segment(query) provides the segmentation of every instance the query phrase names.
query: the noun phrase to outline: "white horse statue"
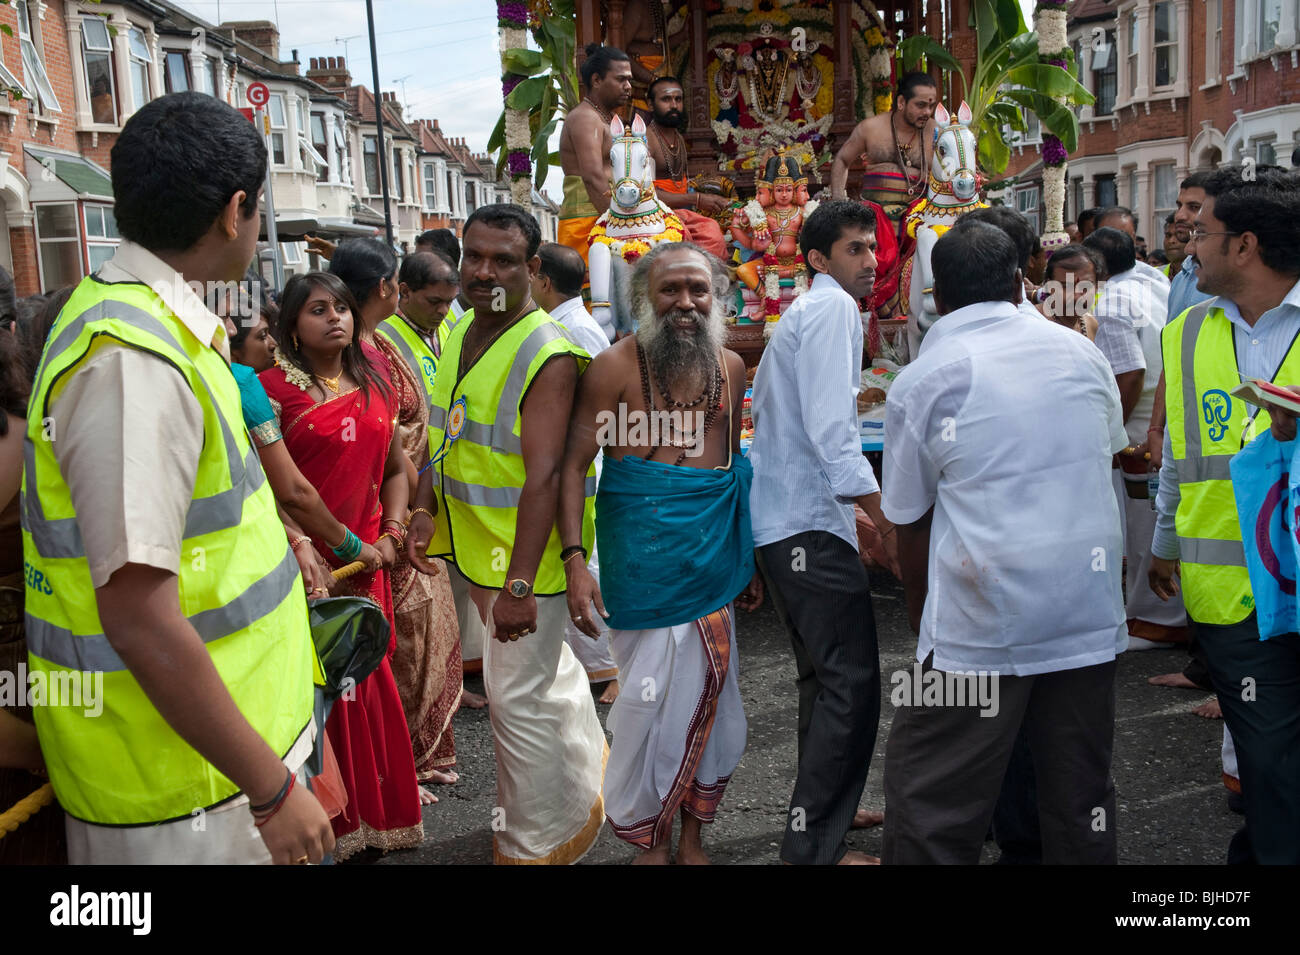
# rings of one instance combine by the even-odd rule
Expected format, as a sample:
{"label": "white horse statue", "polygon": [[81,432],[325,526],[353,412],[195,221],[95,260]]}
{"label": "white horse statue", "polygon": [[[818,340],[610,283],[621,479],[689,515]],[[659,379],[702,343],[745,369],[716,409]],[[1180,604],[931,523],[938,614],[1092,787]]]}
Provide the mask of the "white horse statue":
{"label": "white horse statue", "polygon": [[611,120],[610,127],[613,143],[610,153],[612,176],[609,208],[597,219],[588,239],[588,253],[592,314],[599,323],[608,324],[612,312],[614,328],[619,332],[633,331],[628,303],[622,301],[622,290],[626,288],[625,274],[628,266],[659,242],[682,240],[684,232],[681,220],[664,204],[657,199],[654,187],[655,168],[648,149],[645,124],[638,114],[628,130],[617,115]]}
{"label": "white horse statue", "polygon": [[930,257],[935,244],[963,213],[988,206],[978,199],[976,174],[977,142],[970,128],[972,112],[964,100],[953,119],[941,103],[935,109],[935,143],[930,164],[927,195],[908,214],[905,225],[908,235],[916,239],[915,251],[904,269],[910,274],[907,323],[910,355],[913,361],[918,354],[922,338],[938,317],[933,296],[934,277]]}

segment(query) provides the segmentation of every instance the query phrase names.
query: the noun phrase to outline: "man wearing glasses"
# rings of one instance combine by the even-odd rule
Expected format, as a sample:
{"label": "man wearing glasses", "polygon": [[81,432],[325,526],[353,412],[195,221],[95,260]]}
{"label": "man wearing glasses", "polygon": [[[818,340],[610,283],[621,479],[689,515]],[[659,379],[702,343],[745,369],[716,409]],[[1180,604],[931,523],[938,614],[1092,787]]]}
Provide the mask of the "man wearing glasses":
{"label": "man wearing glasses", "polygon": [[[1260,640],[1228,466],[1229,459],[1270,424],[1270,410],[1256,410],[1229,395],[1243,377],[1300,384],[1300,182],[1276,167],[1256,167],[1248,180],[1239,167],[1220,170],[1206,180],[1204,201],[1192,224],[1187,251],[1198,271],[1197,289],[1216,297],[1193,306],[1165,327],[1162,339],[1166,384],[1167,420],[1149,584],[1162,600],[1179,593],[1179,578],[1190,624],[1206,655],[1210,678],[1236,748],[1247,823],[1229,845],[1228,862],[1300,864],[1300,663],[1300,635],[1292,633]],[[1273,427],[1281,439],[1295,436],[1295,419],[1288,416]]]}

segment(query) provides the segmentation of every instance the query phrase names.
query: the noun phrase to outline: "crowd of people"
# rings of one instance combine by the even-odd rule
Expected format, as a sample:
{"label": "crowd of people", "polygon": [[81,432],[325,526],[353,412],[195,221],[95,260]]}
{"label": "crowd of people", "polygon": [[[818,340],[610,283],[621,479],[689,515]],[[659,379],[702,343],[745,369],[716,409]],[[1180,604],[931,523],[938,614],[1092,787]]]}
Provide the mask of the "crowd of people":
{"label": "crowd of people", "polygon": [[[1187,666],[1152,682],[1215,691],[1198,713],[1225,719],[1224,765],[1245,815],[1230,861],[1300,862],[1299,635],[1259,639],[1227,460],[1269,423],[1279,440],[1293,438],[1295,419],[1276,408],[1231,415],[1214,402],[1244,376],[1300,384],[1300,180],[1272,166],[1191,175],[1164,237],[1165,268],[1141,261],[1133,214],[1123,207],[1084,212],[1075,242],[1047,253],[1025,218],[1002,206],[965,213],[933,248],[937,321],[889,391],[881,472],[861,452],[857,406],[865,355],[862,310],[877,280],[877,214],[866,204],[831,198],[806,217],[798,242],[814,280],[781,318],[755,372],[725,346],[728,267],[692,241],[658,243],[631,270],[626,305],[636,332],[616,339],[583,306],[584,261],[572,248],[542,241],[537,221],[513,204],[476,209],[458,238],[438,229],[402,259],[377,238],[313,243],[330,268],[293,277],[272,297],[247,278],[267,150],[242,115],[208,96],[174,93],[137,110],[112,150],[120,249],[79,286],[18,303],[0,287],[0,531],[0,668],[65,682],[102,678],[102,709],[39,702],[19,718],[0,709],[0,804],[9,805],[47,774],[61,805],[26,824],[27,857],[85,862],[319,862],[422,845],[425,807],[458,778],[452,717],[460,706],[489,706],[498,795],[490,822],[497,864],[571,864],[593,847],[605,823],[648,864],[708,862],[703,836],[747,747],[738,671],[737,616],[770,600],[793,648],[798,700],[798,768],[779,856],[786,864],[976,863],[991,831],[1007,862],[1104,863],[1118,860],[1112,756],[1117,653],[1185,645]],[[882,672],[861,527],[874,533],[880,564],[901,578],[916,643],[916,692],[899,699],[885,754],[885,813],[860,808],[880,720]],[[366,598],[389,624],[387,653],[319,719],[310,605],[339,594]],[[882,861],[848,847],[849,830],[884,824]],[[751,378],[753,445],[744,455],[739,436]],[[466,693],[462,673],[481,670],[487,699]]]}

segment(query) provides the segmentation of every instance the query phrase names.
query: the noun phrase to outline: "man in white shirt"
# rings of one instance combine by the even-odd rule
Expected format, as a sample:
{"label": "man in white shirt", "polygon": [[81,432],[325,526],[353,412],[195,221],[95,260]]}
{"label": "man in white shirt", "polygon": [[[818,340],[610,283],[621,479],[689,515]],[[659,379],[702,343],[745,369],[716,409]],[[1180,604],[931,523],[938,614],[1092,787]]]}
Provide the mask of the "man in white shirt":
{"label": "man in white shirt", "polygon": [[[1118,385],[1130,447],[1136,449],[1132,454],[1117,456],[1112,473],[1115,492],[1125,518],[1127,570],[1127,615],[1133,650],[1173,645],[1150,641],[1143,636],[1186,628],[1186,614],[1180,597],[1163,603],[1145,586],[1151,562],[1151,543],[1156,514],[1146,491],[1151,463],[1139,457],[1146,446],[1163,365],[1159,338],[1167,317],[1169,284],[1161,275],[1154,278],[1138,269],[1133,238],[1126,232],[1105,225],[1092,233],[1084,244],[1103,256],[1108,277],[1094,312],[1099,325],[1095,343],[1110,363]],[[1135,489],[1141,498],[1130,497],[1129,491]]]}
{"label": "man in white shirt", "polygon": [[878,728],[880,687],[877,640],[867,575],[858,555],[853,503],[861,504],[882,532],[888,553],[893,554],[893,529],[880,513],[879,485],[861,448],[855,401],[860,382],[863,333],[857,302],[871,292],[875,278],[875,217],[867,207],[843,200],[824,203],[807,219],[800,235],[801,252],[816,274],[811,287],[786,310],[765,350],[754,380],[752,407],[756,435],[749,455],[755,474],[749,501],[754,541],[778,613],[791,637],[797,665],[799,693],[799,766],[781,853],[782,861],[795,864],[868,864],[877,860],[847,848],[845,840],[863,791]]}
{"label": "man in white shirt", "polygon": [[[532,278],[532,294],[537,303],[568,331],[570,337],[594,358],[612,344],[604,330],[588,312],[580,295],[586,272],[586,264],[576,250],[558,243],[543,243],[538,251],[541,262],[537,275]],[[591,684],[607,683],[598,701],[609,705],[616,701],[619,691],[618,668],[610,650],[608,629],[598,614],[593,621],[601,633],[597,641],[585,636],[571,620],[566,624],[566,641],[584,668]],[[588,568],[599,587],[599,560],[594,543]],[[598,453],[594,460],[599,482],[602,455]]]}
{"label": "man in white shirt", "polygon": [[1136,232],[1136,224],[1132,211],[1126,207],[1114,206],[1102,210],[1096,217],[1090,234],[1101,228],[1112,228],[1126,233],[1134,240],[1135,252],[1135,268],[1138,274],[1169,285],[1169,278],[1158,268],[1136,258],[1137,239]]}
{"label": "man in white shirt", "polygon": [[886,751],[884,863],[977,863],[1014,742],[1024,724],[1036,772],[1045,864],[1116,862],[1114,785],[1110,773],[1113,734],[1115,657],[1127,644],[1120,588],[1122,533],[1109,473],[1111,455],[1127,444],[1116,385],[1103,356],[1081,335],[1017,312],[1022,286],[1014,244],[986,222],[957,223],[934,249],[935,295],[940,315],[916,360],[901,372],[888,397],[883,510],[896,525],[910,622],[919,634],[915,669],[894,674],[891,699],[898,707]]}

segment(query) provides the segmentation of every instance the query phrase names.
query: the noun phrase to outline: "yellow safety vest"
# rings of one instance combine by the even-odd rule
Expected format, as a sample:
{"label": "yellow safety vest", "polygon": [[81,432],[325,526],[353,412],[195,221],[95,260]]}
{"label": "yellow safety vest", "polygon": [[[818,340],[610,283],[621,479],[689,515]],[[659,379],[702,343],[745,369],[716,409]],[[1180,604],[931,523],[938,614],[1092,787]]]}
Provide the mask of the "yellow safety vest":
{"label": "yellow safety vest", "polygon": [[213,664],[242,714],[278,755],[285,755],[312,719],[314,654],[301,578],[256,451],[244,426],[238,387],[225,361],[208,343],[198,341],[147,285],[132,283],[103,284],[92,276],[81,281],[52,329],[34,385],[26,434],[21,509],[26,577],[26,632],[31,673],[68,687],[102,672],[102,714],[89,715],[84,706],[36,706],[35,717],[50,778],[62,807],[74,817],[102,825],[147,825],[190,816],[235,796],[239,789],[170,728],[104,635],[75,509],[56,457],[57,435],[47,435],[42,421],[89,354],[102,347],[132,347],[155,354],[183,376],[203,411],[204,441],[183,535],[178,585],[180,607],[205,643]]}
{"label": "yellow safety vest", "polygon": [[[417,380],[423,383],[428,408],[432,408],[432,396],[438,358],[420,332],[403,316],[394,315],[377,326],[377,332],[394,345],[410,367]],[[446,321],[439,324],[437,332],[440,349],[445,343],[445,337],[442,330]]]}
{"label": "yellow safety vest", "polygon": [[[1229,467],[1230,459],[1250,441],[1269,429],[1269,414],[1263,409],[1252,415],[1254,407],[1228,394],[1240,381],[1231,323],[1216,299],[1210,299],[1186,310],[1163,329],[1161,342],[1166,380],[1167,426],[1181,493],[1175,520],[1179,543],[1184,600],[1189,617],[1200,623],[1225,626],[1245,619],[1254,608]],[[1300,382],[1300,350],[1293,341],[1274,378],[1286,382]]]}
{"label": "yellow safety vest", "polygon": [[[555,355],[571,354],[578,358],[580,373],[591,359],[544,310],[538,309],[518,320],[475,362],[463,379],[457,378],[463,342],[474,317],[472,309],[458,322],[449,335],[435,382],[429,430],[430,457],[435,459],[441,448],[447,452],[437,467],[438,516],[428,555],[449,558],[469,581],[492,590],[504,586],[514,543],[519,499],[527,472],[522,454],[520,406],[537,372]],[[553,526],[533,584],[536,595],[544,596],[562,593],[566,587],[558,529]],[[594,540],[595,466],[588,469],[582,537],[589,552]],[[463,397],[466,420],[454,442],[447,435],[449,413]]]}

